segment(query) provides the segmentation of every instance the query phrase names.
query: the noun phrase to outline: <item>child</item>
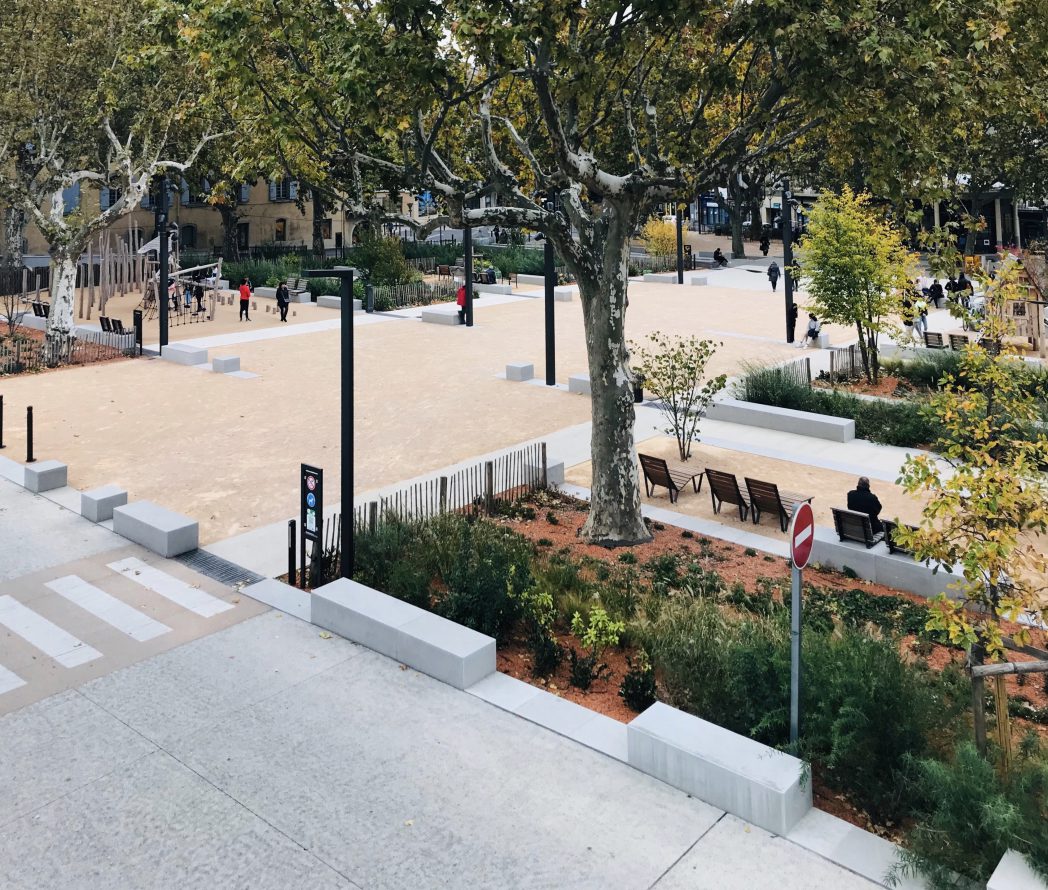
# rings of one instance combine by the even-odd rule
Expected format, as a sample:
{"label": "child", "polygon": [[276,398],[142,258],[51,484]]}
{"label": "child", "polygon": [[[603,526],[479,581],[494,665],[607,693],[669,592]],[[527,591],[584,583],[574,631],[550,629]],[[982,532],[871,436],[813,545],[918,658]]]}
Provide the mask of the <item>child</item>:
{"label": "child", "polygon": [[456,295],[456,302],[459,308],[458,313],[459,324],[466,324],[466,288],[464,283],[459,288]]}
{"label": "child", "polygon": [[802,343],[805,347],[811,344],[817,344],[821,328],[821,324],[815,315],[810,313],[808,325],[806,333]]}

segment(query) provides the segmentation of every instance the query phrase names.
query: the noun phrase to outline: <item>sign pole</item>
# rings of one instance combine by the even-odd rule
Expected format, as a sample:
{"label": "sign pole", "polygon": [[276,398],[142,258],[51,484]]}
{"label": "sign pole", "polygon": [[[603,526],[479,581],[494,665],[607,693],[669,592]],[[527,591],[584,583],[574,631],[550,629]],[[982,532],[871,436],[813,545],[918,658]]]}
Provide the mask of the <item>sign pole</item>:
{"label": "sign pole", "polygon": [[676,259],[677,283],[683,286],[684,280],[684,261],[683,238],[683,204],[678,202],[676,206],[676,216],[675,220],[676,230],[676,250],[677,254]]}
{"label": "sign pole", "polygon": [[799,740],[800,730],[801,664],[801,604],[802,570],[794,565],[791,570],[792,578],[791,607],[791,690],[790,713],[790,742],[795,743]]}
{"label": "sign pole", "polygon": [[810,559],[815,539],[814,516],[810,503],[806,501],[797,504],[792,517],[789,531],[791,566],[791,658],[790,681],[790,742],[795,745],[800,738],[801,720],[802,669],[801,660],[802,636],[802,573]]}
{"label": "sign pole", "polygon": [[782,202],[782,237],[784,256],[784,289],[786,316],[786,323],[787,343],[793,344],[795,337],[795,322],[792,315],[793,293],[793,279],[791,271],[793,263],[792,232],[792,196],[788,179],[783,181]]}

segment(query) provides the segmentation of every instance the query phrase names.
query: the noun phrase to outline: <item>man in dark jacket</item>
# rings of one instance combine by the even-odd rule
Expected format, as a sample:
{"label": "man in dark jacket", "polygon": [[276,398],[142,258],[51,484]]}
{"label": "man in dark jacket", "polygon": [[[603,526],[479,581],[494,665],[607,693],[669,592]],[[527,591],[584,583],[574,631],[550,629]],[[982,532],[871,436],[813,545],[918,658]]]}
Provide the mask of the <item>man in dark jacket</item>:
{"label": "man in dark jacket", "polygon": [[778,265],[774,260],[768,267],[767,275],[772,286],[773,292],[777,290],[777,285],[780,275],[780,270]]}
{"label": "man in dark jacket", "polygon": [[882,508],[880,501],[870,490],[870,480],[866,477],[860,477],[854,490],[850,491],[847,496],[847,509],[857,512],[864,513],[870,516],[871,526],[874,535],[883,532],[883,527],[878,518]]}

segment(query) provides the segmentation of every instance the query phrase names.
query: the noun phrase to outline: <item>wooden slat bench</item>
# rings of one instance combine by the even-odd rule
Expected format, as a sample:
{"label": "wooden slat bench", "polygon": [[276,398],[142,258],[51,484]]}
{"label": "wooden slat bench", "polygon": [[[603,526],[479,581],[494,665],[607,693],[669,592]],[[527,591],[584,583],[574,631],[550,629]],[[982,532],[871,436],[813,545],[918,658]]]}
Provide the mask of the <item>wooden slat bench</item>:
{"label": "wooden slat bench", "polygon": [[638,454],[644,477],[646,490],[649,497],[653,495],[656,486],[665,487],[669,490],[671,503],[675,503],[678,494],[685,489],[690,481],[695,492],[701,491],[703,473],[702,469],[644,454]]}
{"label": "wooden slat bench", "polygon": [[749,496],[740,490],[735,475],[733,474],[711,469],[707,467],[705,472],[710,484],[710,490],[714,513],[719,513],[722,505],[726,502],[738,506],[740,520],[745,520],[750,507]]}
{"label": "wooden slat bench", "polygon": [[857,512],[842,508],[831,508],[834,520],[835,528],[840,541],[851,541],[863,544],[869,549],[884,539],[883,532],[873,534],[871,520],[868,514]]}
{"label": "wooden slat bench", "polygon": [[749,497],[753,524],[758,524],[763,512],[768,512],[778,517],[782,532],[786,531],[790,520],[799,503],[812,501],[814,497],[780,490],[776,484],[753,479],[746,477],[745,482]]}
{"label": "wooden slat bench", "polygon": [[110,318],[103,316],[99,316],[99,321],[102,332],[113,332],[113,326]]}
{"label": "wooden slat bench", "polygon": [[[882,525],[884,529],[884,539],[891,554],[899,554],[914,557],[914,552],[910,549],[905,547],[895,542],[893,535],[900,526],[896,523],[888,520],[882,520]],[[913,526],[905,526],[908,530],[913,531],[917,528]]]}
{"label": "wooden slat bench", "polygon": [[966,335],[954,334],[949,334],[949,340],[950,348],[955,351],[962,351],[969,344],[970,340]]}
{"label": "wooden slat bench", "polygon": [[942,333],[930,332],[926,331],[924,334],[925,347],[932,349],[942,349],[946,348]]}

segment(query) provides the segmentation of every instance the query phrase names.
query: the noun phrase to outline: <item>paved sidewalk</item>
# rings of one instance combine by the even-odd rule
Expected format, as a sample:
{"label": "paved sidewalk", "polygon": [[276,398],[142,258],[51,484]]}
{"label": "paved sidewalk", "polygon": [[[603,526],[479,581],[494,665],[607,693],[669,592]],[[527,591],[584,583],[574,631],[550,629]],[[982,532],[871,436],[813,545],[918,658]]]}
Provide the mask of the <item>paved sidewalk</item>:
{"label": "paved sidewalk", "polygon": [[248,887],[258,890],[338,888],[513,888],[517,890],[752,890],[863,890],[876,885],[787,840],[769,835],[623,764],[391,661],[288,616],[271,611],[0,719],[0,800],[0,885],[9,890],[156,888],[185,890]]}

